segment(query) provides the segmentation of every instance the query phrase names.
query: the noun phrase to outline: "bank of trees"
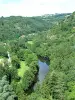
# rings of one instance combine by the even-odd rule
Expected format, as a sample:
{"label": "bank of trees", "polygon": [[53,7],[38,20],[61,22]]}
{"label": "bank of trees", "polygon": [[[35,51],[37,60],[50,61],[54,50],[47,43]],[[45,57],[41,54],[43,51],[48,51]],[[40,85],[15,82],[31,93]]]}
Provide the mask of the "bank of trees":
{"label": "bank of trees", "polygon": [[[43,32],[37,32],[37,35],[23,36],[21,37],[19,36],[24,34],[13,34],[13,37],[15,40],[10,41],[5,45],[9,44],[9,51],[11,55],[11,59],[12,67],[9,67],[9,65],[7,62],[8,57],[7,56],[7,49],[3,49],[5,48],[1,46],[2,49],[0,50],[1,56],[5,60],[3,66],[0,62],[0,78],[1,80],[4,75],[7,75],[7,79],[12,86],[14,90],[17,95],[19,100],[74,100],[75,98],[75,88],[74,90],[75,84],[75,61],[75,36],[74,38],[75,32],[75,22],[74,24],[75,18],[75,13],[74,13],[70,15],[72,16],[67,17],[62,21],[56,25],[54,25],[51,29],[47,31],[42,31],[44,29],[44,27],[47,29],[47,27],[43,26],[42,25],[41,23],[37,23],[41,20],[41,18],[37,18],[38,21],[35,23],[34,22],[35,18],[27,19],[26,26],[22,22],[20,25],[20,27],[18,23],[12,28],[18,28],[18,30],[22,32],[26,31],[27,35],[28,34],[26,30],[23,30],[21,31],[22,24],[23,24],[23,28],[26,27],[28,28],[30,32],[35,32],[37,31],[36,27],[32,28],[33,30],[28,26],[33,24],[29,24],[33,22],[34,25],[38,27],[38,30]],[[45,57],[48,57],[50,60],[50,66],[49,64],[50,69],[49,72],[45,78],[45,79],[41,85],[38,83],[36,84],[36,88],[34,92],[33,88],[34,84],[36,81],[38,70],[38,59],[37,55]],[[22,60],[27,65],[29,69],[25,71],[23,77],[18,76],[18,69],[21,68],[21,64],[20,63]],[[8,19],[10,22],[12,18],[15,22],[13,23],[16,23],[18,19],[19,22],[21,18],[14,20],[14,17],[11,17],[9,19],[8,17],[6,23],[7,23]],[[3,26],[1,27],[8,27],[4,20],[1,25]],[[10,32],[10,34],[11,36],[8,37],[8,39],[12,36]],[[23,17],[22,20],[24,20]],[[14,33],[16,30],[14,31],[13,29]],[[21,38],[16,38],[19,37]],[[17,18],[16,16],[15,18]],[[41,22],[43,23],[43,21]],[[15,35],[15,39],[14,37]],[[2,96],[1,98],[3,98]]]}
{"label": "bank of trees", "polygon": [[11,84],[10,86],[8,80],[7,82],[7,77],[5,76],[4,75],[0,81],[0,100],[18,100],[18,98],[15,93],[12,87],[11,88]]}
{"label": "bank of trees", "polygon": [[[38,45],[34,45],[36,49],[33,51],[37,54],[44,56],[46,55],[47,56],[50,58],[50,71],[46,78],[45,82],[44,84],[43,82],[42,89],[40,89],[39,88],[39,93],[40,91],[41,90],[41,97],[42,95],[43,93],[43,96],[46,94],[45,98],[49,99],[48,100],[51,98],[49,97],[50,95],[53,99],[54,100],[63,100],[61,99],[68,100],[75,99],[74,94],[73,96],[74,92],[74,82],[75,84],[74,75],[75,77],[74,72],[74,67],[75,63],[74,60],[75,56],[74,58],[75,52],[74,54],[75,50],[74,45],[75,40],[74,33],[74,27],[75,13],[72,14],[72,15],[67,18],[62,22],[60,22],[60,24],[56,26],[55,26],[49,31],[43,34],[39,34],[38,39],[41,42],[38,42]],[[37,35],[35,38],[34,44],[36,44],[37,39]],[[46,93],[45,93],[45,89],[47,89]],[[48,85],[49,91],[47,88]],[[35,94],[36,99],[37,97],[36,98],[37,95]],[[48,97],[47,94],[49,94],[49,95]],[[31,98],[32,98],[34,97],[31,96]],[[44,86],[45,83],[45,87]],[[33,96],[35,95],[31,94],[33,95]],[[31,100],[33,99],[31,99],[29,99]]]}
{"label": "bank of trees", "polygon": [[2,17],[0,19],[0,41],[3,41],[16,39],[22,36],[22,37],[29,34],[35,33],[36,34],[38,32],[45,31],[49,29],[52,25],[57,23],[58,21],[59,20],[64,19],[65,15],[68,15],[66,14],[56,14],[58,15],[49,16],[51,15],[46,16],[42,16],[32,17],[27,17],[15,16],[11,16],[6,18]]}

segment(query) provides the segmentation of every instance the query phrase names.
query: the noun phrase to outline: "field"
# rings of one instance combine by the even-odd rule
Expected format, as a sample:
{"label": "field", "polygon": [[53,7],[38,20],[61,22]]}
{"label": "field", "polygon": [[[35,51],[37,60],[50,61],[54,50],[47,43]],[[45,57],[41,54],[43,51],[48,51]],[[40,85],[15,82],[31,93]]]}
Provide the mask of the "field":
{"label": "field", "polygon": [[21,61],[20,64],[21,65],[19,69],[18,70],[18,75],[22,78],[26,70],[30,69],[29,68],[24,61]]}

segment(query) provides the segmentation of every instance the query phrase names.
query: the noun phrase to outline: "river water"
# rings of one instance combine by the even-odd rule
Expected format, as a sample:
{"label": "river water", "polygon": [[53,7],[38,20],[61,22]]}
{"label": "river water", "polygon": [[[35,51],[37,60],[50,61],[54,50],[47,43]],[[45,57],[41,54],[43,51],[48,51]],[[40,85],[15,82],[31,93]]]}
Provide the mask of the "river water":
{"label": "river water", "polygon": [[42,83],[49,70],[49,67],[46,62],[43,62],[39,60],[38,63],[39,67],[38,78],[39,83]]}
{"label": "river water", "polygon": [[40,60],[39,59],[38,64],[39,68],[38,77],[37,76],[38,79],[34,86],[33,85],[33,90],[36,90],[37,85],[37,81],[39,84],[43,84],[42,83],[45,78],[45,77],[47,74],[49,70],[49,67],[47,63]]}

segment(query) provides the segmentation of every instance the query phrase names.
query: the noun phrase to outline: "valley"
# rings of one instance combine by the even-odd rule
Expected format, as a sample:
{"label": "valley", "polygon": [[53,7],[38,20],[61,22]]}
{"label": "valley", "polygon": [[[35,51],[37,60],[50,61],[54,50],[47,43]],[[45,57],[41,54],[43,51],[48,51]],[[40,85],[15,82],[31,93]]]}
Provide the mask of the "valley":
{"label": "valley", "polygon": [[[1,17],[0,20],[0,83],[0,100],[75,100],[75,73],[75,36],[74,38],[75,32],[75,12],[71,13],[70,13],[51,15],[46,16],[28,17],[15,16],[7,17]],[[4,86],[3,83],[7,87],[2,87]],[[10,87],[12,88],[7,88]]]}

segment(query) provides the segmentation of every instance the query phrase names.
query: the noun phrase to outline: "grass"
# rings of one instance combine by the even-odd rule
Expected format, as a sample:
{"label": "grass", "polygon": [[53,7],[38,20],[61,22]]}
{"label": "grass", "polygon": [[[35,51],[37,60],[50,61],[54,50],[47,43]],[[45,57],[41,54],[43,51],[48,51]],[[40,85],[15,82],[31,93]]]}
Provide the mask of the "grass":
{"label": "grass", "polygon": [[26,70],[30,69],[29,68],[26,64],[25,61],[21,61],[20,64],[20,68],[18,70],[18,75],[22,78]]}
{"label": "grass", "polygon": [[0,60],[1,59],[6,57],[0,56]]}

